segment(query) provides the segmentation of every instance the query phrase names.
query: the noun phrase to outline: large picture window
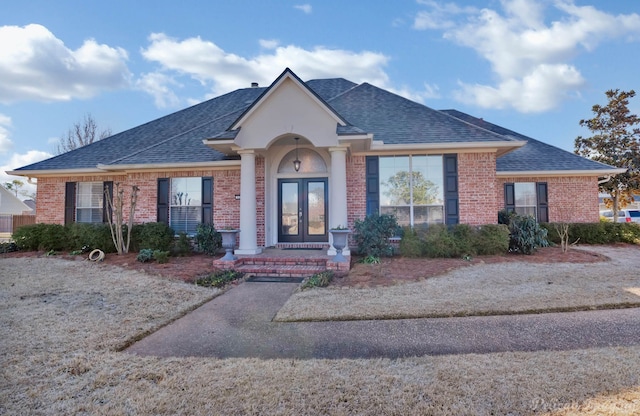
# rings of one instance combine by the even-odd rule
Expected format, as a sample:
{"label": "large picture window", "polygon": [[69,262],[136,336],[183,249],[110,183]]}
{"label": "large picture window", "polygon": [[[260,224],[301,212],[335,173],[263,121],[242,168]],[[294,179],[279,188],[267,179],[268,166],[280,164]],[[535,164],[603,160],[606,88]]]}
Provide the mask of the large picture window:
{"label": "large picture window", "polygon": [[547,186],[547,182],[518,182],[514,183],[505,183],[505,209],[509,212],[515,212],[520,215],[531,216],[539,222],[549,222],[549,217]]}
{"label": "large picture window", "polygon": [[196,233],[197,225],[202,222],[202,178],[198,177],[190,177],[186,178],[171,178],[169,221],[170,227],[177,233],[184,232],[191,235]]}
{"label": "large picture window", "polygon": [[531,216],[535,218],[537,217],[536,210],[537,212],[536,184],[533,182],[527,182],[525,183],[514,183],[515,203],[515,212],[520,215],[525,216]]}
{"label": "large picture window", "polygon": [[409,226],[426,223],[444,223],[443,164],[443,159],[441,155],[412,155],[408,156],[380,156],[379,162],[380,214],[394,214],[400,225]]}
{"label": "large picture window", "polygon": [[103,222],[104,187],[103,182],[78,182],[76,185],[75,218],[77,223],[99,223]]}

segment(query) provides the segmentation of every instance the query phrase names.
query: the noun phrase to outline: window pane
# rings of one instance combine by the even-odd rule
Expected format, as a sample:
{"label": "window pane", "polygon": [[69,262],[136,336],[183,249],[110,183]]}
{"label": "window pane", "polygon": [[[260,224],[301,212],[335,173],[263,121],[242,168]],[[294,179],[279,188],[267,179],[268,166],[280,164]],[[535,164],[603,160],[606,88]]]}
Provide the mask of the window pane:
{"label": "window pane", "polygon": [[409,160],[408,156],[389,157],[380,157],[379,161],[380,165],[380,202],[381,206],[406,205],[410,205],[410,183]]}
{"label": "window pane", "polygon": [[443,169],[441,156],[412,156],[412,163],[413,199],[413,203],[417,205],[443,204],[444,199],[443,194]]}
{"label": "window pane", "polygon": [[411,226],[410,219],[410,206],[380,206],[380,214],[388,214],[395,215],[396,218],[399,226]]}
{"label": "window pane", "polygon": [[103,221],[103,182],[78,182],[76,186],[76,222],[87,223],[98,223]]}
{"label": "window pane", "polygon": [[278,173],[321,173],[327,172],[327,167],[323,158],[316,152],[310,149],[304,148],[298,148],[298,159],[301,162],[299,171],[296,172],[293,163],[296,158],[296,151],[293,150],[286,154],[281,161],[278,168]]}
{"label": "window pane", "polygon": [[199,176],[194,178],[171,178],[171,198],[170,202],[172,206],[201,206],[202,196],[201,197],[202,184],[202,180]]}
{"label": "window pane", "polygon": [[515,202],[516,206],[536,206],[536,194],[535,183],[514,183],[515,195]]}
{"label": "window pane", "polygon": [[444,207],[441,205],[437,206],[418,206],[414,207],[414,224],[421,224],[425,223],[429,224],[440,223],[444,223]]}
{"label": "window pane", "polygon": [[201,222],[201,211],[200,207],[186,206],[179,206],[177,207],[171,207],[170,212],[170,225],[175,233],[185,232],[188,234],[196,234],[197,225]]}
{"label": "window pane", "polygon": [[516,206],[515,211],[518,215],[525,216],[531,216],[535,218],[536,218],[536,207],[517,207]]}

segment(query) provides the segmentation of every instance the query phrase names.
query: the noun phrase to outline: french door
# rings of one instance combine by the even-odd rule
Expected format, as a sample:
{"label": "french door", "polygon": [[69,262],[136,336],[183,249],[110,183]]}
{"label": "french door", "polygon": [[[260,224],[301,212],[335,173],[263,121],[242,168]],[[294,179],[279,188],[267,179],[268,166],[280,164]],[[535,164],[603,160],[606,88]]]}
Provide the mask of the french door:
{"label": "french door", "polygon": [[278,242],[327,242],[327,214],[328,210],[327,199],[327,178],[309,178],[305,179],[279,179],[278,184]]}

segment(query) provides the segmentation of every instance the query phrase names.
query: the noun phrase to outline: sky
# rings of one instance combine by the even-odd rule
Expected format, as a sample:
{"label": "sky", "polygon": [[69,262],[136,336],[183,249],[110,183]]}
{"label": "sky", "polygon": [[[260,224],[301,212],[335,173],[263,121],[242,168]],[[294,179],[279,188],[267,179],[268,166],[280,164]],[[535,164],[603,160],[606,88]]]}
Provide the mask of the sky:
{"label": "sky", "polygon": [[[256,83],[267,87],[287,66],[304,80],[339,77],[358,83],[367,82],[437,109],[456,109],[572,152],[576,136],[591,136],[589,131],[579,126],[579,120],[592,117],[593,104],[606,104],[605,90],[640,90],[640,2],[625,0],[393,0],[318,0],[314,1],[262,0],[156,0],[152,1],[110,0],[1,0],[0,5],[0,183],[23,178],[7,176],[5,172],[55,155],[58,139],[90,113],[100,128],[120,132],[205,100]],[[631,113],[640,114],[640,96],[630,101]]]}

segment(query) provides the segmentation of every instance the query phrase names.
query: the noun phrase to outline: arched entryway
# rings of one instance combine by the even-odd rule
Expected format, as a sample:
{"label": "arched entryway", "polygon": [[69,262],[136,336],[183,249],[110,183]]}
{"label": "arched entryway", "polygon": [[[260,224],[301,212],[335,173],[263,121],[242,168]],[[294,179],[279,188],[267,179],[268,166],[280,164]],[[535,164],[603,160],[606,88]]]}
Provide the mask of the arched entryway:
{"label": "arched entryway", "polygon": [[[282,158],[277,170],[278,176],[277,186],[278,192],[277,225],[279,242],[293,242],[297,243],[314,242],[328,242],[328,170],[325,161],[315,150],[307,148],[300,148],[289,152]],[[298,172],[294,168],[294,160],[300,160],[300,166]]]}

